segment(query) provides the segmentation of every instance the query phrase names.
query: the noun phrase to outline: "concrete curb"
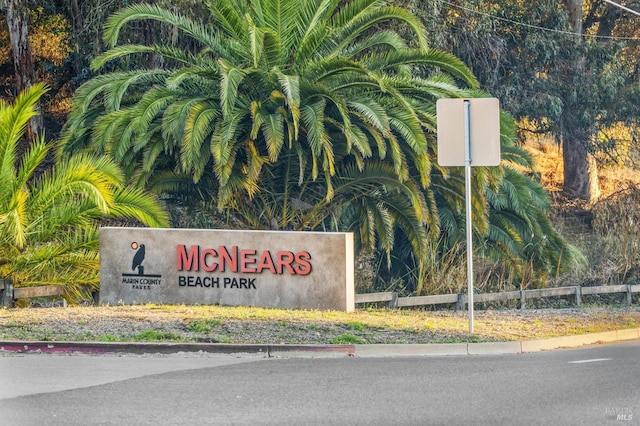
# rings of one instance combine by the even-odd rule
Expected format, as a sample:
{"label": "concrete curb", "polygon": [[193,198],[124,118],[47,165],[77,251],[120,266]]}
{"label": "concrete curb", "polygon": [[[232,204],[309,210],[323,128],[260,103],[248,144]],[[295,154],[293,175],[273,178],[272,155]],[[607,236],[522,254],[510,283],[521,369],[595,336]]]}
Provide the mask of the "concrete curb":
{"label": "concrete curb", "polygon": [[107,354],[130,354],[134,355],[155,354],[197,353],[213,354],[260,355],[266,357],[313,356],[323,357],[334,356],[355,356],[355,349],[353,345],[298,345],[238,344],[206,343],[147,343],[111,342],[59,342],[37,341],[0,341],[0,352],[27,353],[46,353],[63,354],[80,353],[92,355]]}
{"label": "concrete curb", "polygon": [[634,340],[640,340],[640,328],[630,329],[559,337],[525,341],[446,344],[404,345],[355,345],[355,356],[363,357],[402,356],[444,356],[518,354],[536,352],[565,348],[574,348],[587,345],[620,342]]}
{"label": "concrete curb", "polygon": [[368,344],[355,345],[355,354],[359,357],[374,357],[397,356],[423,356],[427,355],[434,356],[442,356],[467,355],[467,343],[456,343],[448,344],[376,344],[366,345]]}
{"label": "concrete curb", "polygon": [[239,344],[204,343],[139,343],[117,342],[57,342],[35,341],[0,341],[0,352],[19,353],[51,353],[64,354],[79,353],[92,355],[107,354],[130,354],[134,355],[191,353],[253,355],[282,358],[307,357],[312,358],[347,357],[449,356],[515,354],[544,351],[565,348],[573,348],[587,345],[636,340],[640,340],[640,328],[526,341],[467,343],[419,344],[299,345]]}

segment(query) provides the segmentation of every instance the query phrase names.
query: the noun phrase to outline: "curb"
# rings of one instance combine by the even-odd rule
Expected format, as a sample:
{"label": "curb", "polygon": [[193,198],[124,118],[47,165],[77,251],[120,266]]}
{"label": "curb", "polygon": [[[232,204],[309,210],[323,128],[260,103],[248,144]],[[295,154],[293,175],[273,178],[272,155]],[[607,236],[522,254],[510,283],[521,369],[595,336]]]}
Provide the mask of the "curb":
{"label": "curb", "polygon": [[355,350],[354,345],[290,345],[280,344],[276,345],[260,344],[191,343],[140,343],[118,342],[61,342],[39,341],[0,341],[0,352],[23,353],[81,354],[95,355],[108,354],[129,354],[134,355],[192,353],[238,355],[260,355],[266,357],[315,356],[319,357],[340,356],[355,356]]}
{"label": "curb", "polygon": [[195,353],[235,355],[258,355],[267,358],[301,358],[355,357],[446,356],[517,354],[545,351],[563,348],[573,348],[589,345],[636,340],[640,340],[640,328],[630,329],[525,341],[468,343],[418,344],[356,344],[335,345],[239,344],[207,343],[139,343],[117,342],[58,342],[36,341],[0,341],[0,352],[19,353],[85,354],[90,355],[113,354],[129,354],[133,355]]}
{"label": "curb", "polygon": [[636,340],[640,340],[640,328],[550,338],[525,341],[442,344],[436,344],[360,345],[356,345],[355,356],[364,357],[405,356],[447,356],[470,355],[488,355],[519,354],[570,348],[575,348],[587,345],[610,343]]}

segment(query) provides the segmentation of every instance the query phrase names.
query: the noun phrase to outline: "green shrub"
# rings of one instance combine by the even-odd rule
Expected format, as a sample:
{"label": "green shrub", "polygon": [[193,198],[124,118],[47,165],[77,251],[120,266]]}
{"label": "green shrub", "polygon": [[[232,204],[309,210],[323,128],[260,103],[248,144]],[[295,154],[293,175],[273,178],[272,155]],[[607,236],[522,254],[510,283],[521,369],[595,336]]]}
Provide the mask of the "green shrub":
{"label": "green shrub", "polygon": [[202,333],[208,333],[212,332],[214,328],[222,324],[221,320],[211,319],[198,319],[200,320],[195,320],[188,323],[186,327],[191,331]]}
{"label": "green shrub", "polygon": [[329,341],[330,344],[364,344],[365,340],[357,336],[350,334],[346,333],[341,335],[334,338]]}
{"label": "green shrub", "polygon": [[173,333],[169,332],[162,332],[155,330],[147,330],[132,337],[132,340],[137,341],[154,341],[175,340],[179,340],[179,336]]}

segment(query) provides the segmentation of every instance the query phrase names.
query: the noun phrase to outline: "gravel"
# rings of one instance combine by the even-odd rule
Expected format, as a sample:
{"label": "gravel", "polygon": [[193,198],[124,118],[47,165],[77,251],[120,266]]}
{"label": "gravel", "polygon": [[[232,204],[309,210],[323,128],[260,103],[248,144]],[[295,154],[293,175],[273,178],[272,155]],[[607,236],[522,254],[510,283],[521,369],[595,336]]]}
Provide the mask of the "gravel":
{"label": "gravel", "polygon": [[466,312],[434,312],[414,310],[358,310],[353,313],[313,311],[291,311],[254,308],[236,308],[213,306],[169,306],[144,305],[140,306],[88,306],[0,309],[0,340],[51,341],[150,341],[281,344],[379,343],[435,343],[526,340],[557,336],[640,327],[640,307],[597,307],[557,309],[475,311],[474,335],[468,334],[468,318]]}

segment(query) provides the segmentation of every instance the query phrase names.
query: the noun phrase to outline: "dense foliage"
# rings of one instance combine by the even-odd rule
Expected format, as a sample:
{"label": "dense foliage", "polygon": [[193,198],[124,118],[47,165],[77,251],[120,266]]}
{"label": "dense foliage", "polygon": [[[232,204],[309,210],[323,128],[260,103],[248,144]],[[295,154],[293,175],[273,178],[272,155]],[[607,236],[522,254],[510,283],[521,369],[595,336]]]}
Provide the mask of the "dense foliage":
{"label": "dense foliage", "polygon": [[123,186],[123,176],[117,165],[109,158],[82,154],[74,155],[57,162],[53,168],[43,172],[38,170],[52,146],[40,137],[33,141],[20,160],[16,158],[17,145],[24,134],[29,120],[36,112],[35,105],[45,91],[42,85],[36,85],[17,96],[14,104],[0,103],[0,276],[11,279],[16,286],[47,284],[61,284],[67,286],[72,299],[80,299],[99,284],[98,242],[99,218],[128,218],[149,226],[168,226],[168,218],[155,198],[137,189]]}
{"label": "dense foliage", "polygon": [[[630,142],[612,130],[616,124],[625,124],[632,130],[637,128],[639,84],[637,57],[640,35],[636,16],[610,4],[600,1],[575,1],[539,0],[532,2],[515,1],[453,0],[452,1],[414,2],[416,9],[429,28],[435,45],[453,53],[467,63],[485,88],[500,99],[504,108],[523,123],[520,134],[525,137],[528,132],[549,133],[561,144],[564,152],[564,190],[569,197],[587,200],[597,199],[597,179],[594,164],[590,164],[590,154],[599,153],[615,154],[616,149]],[[625,6],[640,8],[640,2],[625,2]],[[571,6],[578,7],[577,16],[571,16]]]}
{"label": "dense foliage", "polygon": [[[173,203],[180,202],[222,218],[225,226],[262,229],[331,230],[354,231],[362,253],[369,253],[374,259],[378,289],[390,285],[422,294],[439,288],[447,264],[464,263],[464,183],[462,170],[439,167],[435,160],[435,101],[441,97],[487,96],[467,66],[454,56],[428,47],[442,36],[425,15],[422,22],[404,8],[380,1],[258,1],[226,0],[209,3],[182,1],[167,7],[135,3],[106,18],[106,10],[95,9],[84,18],[106,23],[103,37],[108,50],[102,54],[97,42],[79,36],[80,31],[98,34],[92,24],[81,28],[82,16],[61,6],[61,16],[73,16],[69,39],[75,39],[76,52],[66,58],[66,70],[72,70],[67,86],[86,80],[74,95],[74,106],[63,131],[64,159],[79,151],[108,155],[122,167],[127,182],[156,191]],[[582,259],[550,226],[548,197],[531,175],[531,160],[515,143],[514,121],[505,113],[501,119],[503,162],[499,168],[475,168],[473,195],[474,234],[481,259],[502,263],[506,282],[544,280],[573,267]],[[80,9],[97,2],[86,1],[74,6]]]}

